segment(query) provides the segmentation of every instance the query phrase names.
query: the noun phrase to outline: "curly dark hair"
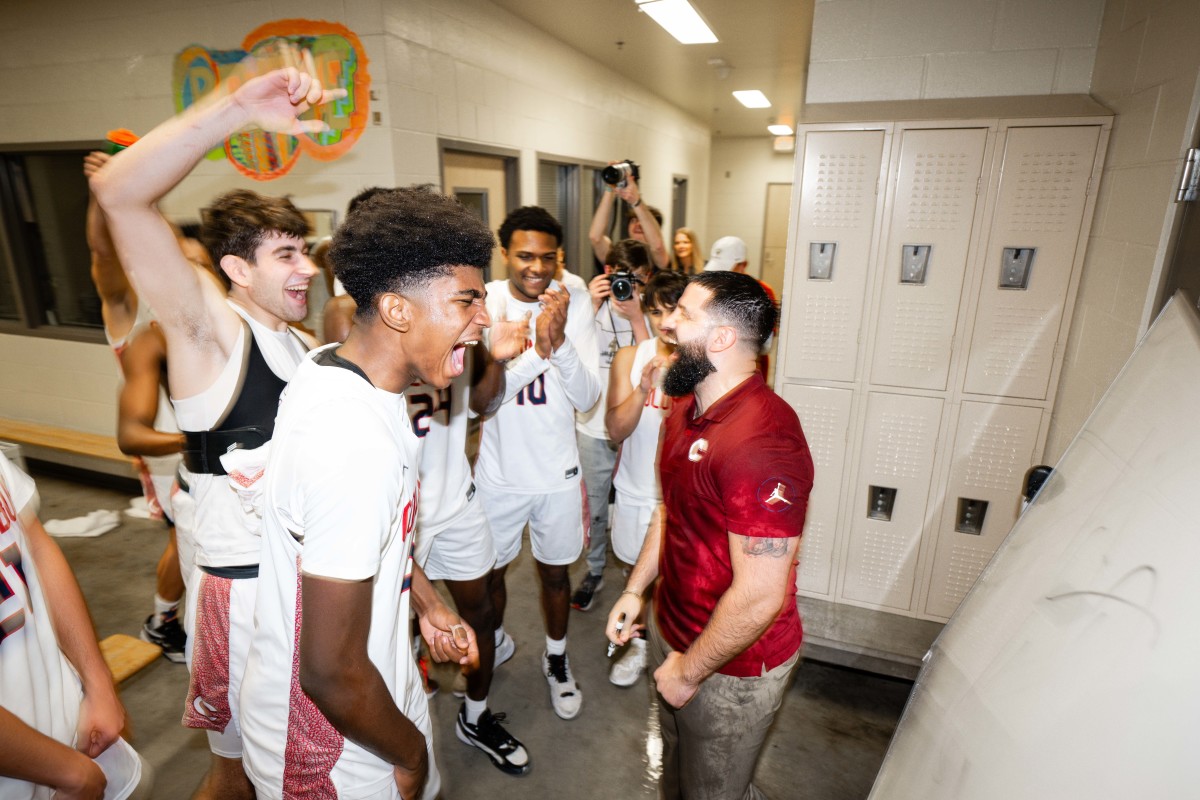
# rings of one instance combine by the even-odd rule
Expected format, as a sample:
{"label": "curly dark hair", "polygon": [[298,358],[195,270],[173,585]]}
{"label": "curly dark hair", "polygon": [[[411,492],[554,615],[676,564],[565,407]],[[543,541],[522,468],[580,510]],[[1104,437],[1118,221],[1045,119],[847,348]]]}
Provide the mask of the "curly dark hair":
{"label": "curly dark hair", "polygon": [[363,189],[350,200],[347,207],[347,214],[352,213],[362,204],[376,195],[393,190],[385,187],[374,186]]}
{"label": "curly dark hair", "polygon": [[375,299],[384,292],[410,292],[441,276],[448,275],[453,266],[470,266],[482,269],[490,263],[495,239],[479,218],[452,198],[437,193],[430,184],[381,191],[356,206],[335,233],[327,257],[333,271],[357,306],[359,319],[370,319],[375,313]]}
{"label": "curly dark hair", "polygon": [[704,271],[691,278],[689,282],[702,286],[712,293],[705,306],[707,312],[737,329],[740,336],[745,338],[756,350],[760,350],[773,332],[778,316],[778,310],[758,281],[751,276],[730,271]]}
{"label": "curly dark hair", "polygon": [[563,239],[563,230],[561,225],[546,209],[536,206],[523,206],[509,213],[498,230],[500,245],[507,250],[509,246],[513,233],[518,230],[536,231],[548,234],[554,237],[556,241],[556,246],[561,246]]}
{"label": "curly dark hair", "polygon": [[[264,196],[249,190],[237,189],[228,192],[216,198],[209,208],[203,210],[200,237],[201,242],[209,252],[213,265],[219,267],[223,255],[235,255],[253,264],[255,252],[265,239],[272,234],[280,234],[303,239],[309,234],[309,224],[288,198]],[[231,283],[222,268],[216,271],[228,289]]]}
{"label": "curly dark hair", "polygon": [[647,312],[657,306],[663,306],[667,308],[674,308],[689,281],[689,277],[685,274],[669,270],[659,270],[653,274],[644,287],[642,295],[642,309]]}

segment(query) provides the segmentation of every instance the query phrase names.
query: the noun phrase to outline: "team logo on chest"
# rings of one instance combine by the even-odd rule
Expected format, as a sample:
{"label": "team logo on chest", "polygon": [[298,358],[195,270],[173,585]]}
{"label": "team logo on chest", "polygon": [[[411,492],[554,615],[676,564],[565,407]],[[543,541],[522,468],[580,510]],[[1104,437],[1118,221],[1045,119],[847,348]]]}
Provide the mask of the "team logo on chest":
{"label": "team logo on chest", "polygon": [[792,487],[784,480],[777,478],[769,478],[761,484],[757,491],[757,499],[764,507],[773,512],[782,512],[792,507],[795,493]]}
{"label": "team logo on chest", "polygon": [[701,438],[693,442],[688,452],[688,460],[692,462],[698,462],[702,460],[708,451],[709,444],[706,439]]}

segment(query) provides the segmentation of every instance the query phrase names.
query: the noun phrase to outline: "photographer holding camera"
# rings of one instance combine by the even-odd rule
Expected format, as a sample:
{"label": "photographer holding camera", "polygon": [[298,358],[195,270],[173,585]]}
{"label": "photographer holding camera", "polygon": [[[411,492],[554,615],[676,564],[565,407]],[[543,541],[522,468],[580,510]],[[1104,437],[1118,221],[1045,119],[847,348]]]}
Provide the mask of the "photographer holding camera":
{"label": "photographer holding camera", "polygon": [[604,272],[593,278],[588,287],[593,302],[596,340],[599,351],[600,396],[595,406],[576,416],[576,436],[590,507],[590,543],[586,558],[589,572],[572,596],[571,603],[576,610],[586,611],[592,606],[595,594],[603,587],[603,572],[607,555],[608,502],[616,459],[616,446],[608,438],[605,422],[609,373],[617,349],[641,343],[650,338],[649,328],[640,303],[643,286],[653,272],[649,251],[643,243],[626,238],[606,250]]}
{"label": "photographer holding camera", "polygon": [[607,185],[604,193],[596,209],[589,232],[589,240],[598,261],[604,262],[612,243],[608,233],[611,227],[615,198],[619,196],[629,208],[628,237],[647,246],[654,268],[666,268],[670,262],[670,254],[664,242],[661,227],[663,216],[659,210],[643,202],[638,186],[639,168],[631,159],[619,162],[613,162],[602,170],[601,176]]}

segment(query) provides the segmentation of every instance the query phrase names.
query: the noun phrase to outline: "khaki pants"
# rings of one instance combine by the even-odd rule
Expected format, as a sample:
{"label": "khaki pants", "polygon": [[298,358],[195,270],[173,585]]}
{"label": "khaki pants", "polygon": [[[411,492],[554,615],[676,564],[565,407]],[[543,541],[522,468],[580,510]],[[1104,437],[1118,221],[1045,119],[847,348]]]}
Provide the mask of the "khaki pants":
{"label": "khaki pants", "polygon": [[[691,701],[682,709],[673,708],[659,697],[659,715],[663,739],[663,773],[660,795],[669,800],[757,800],[766,796],[751,783],[758,757],[799,659],[798,651],[789,660],[757,677],[739,678],[716,673],[705,680]],[[647,614],[649,621],[651,674],[673,649],[662,639],[651,611]]]}

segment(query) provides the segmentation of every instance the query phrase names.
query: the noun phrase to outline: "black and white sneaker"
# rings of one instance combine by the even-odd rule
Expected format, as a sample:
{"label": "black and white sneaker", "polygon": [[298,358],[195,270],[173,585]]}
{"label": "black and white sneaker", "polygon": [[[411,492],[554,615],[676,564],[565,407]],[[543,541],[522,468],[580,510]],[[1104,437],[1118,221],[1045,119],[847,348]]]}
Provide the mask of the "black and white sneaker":
{"label": "black and white sneaker", "polygon": [[550,655],[544,652],[543,657],[543,667],[549,686],[552,703],[555,712],[560,718],[568,720],[576,717],[579,713],[582,702],[582,694],[571,672],[567,655]]}
{"label": "black and white sneaker", "polygon": [[571,603],[572,608],[581,611],[588,611],[594,604],[595,596],[604,586],[603,575],[596,575],[588,573],[581,582],[579,586],[572,596]]}
{"label": "black and white sneaker", "polygon": [[163,656],[174,663],[185,663],[185,655],[186,635],[179,623],[176,614],[170,613],[160,624],[155,627],[156,615],[151,613],[144,624],[140,636],[142,640],[159,646],[162,650]]}
{"label": "black and white sneaker", "polygon": [[507,732],[501,723],[505,720],[505,713],[494,714],[489,710],[485,709],[474,726],[466,721],[465,703],[460,707],[456,723],[456,735],[464,743],[482,750],[501,771],[514,775],[526,774],[531,766],[527,752],[522,744]]}

